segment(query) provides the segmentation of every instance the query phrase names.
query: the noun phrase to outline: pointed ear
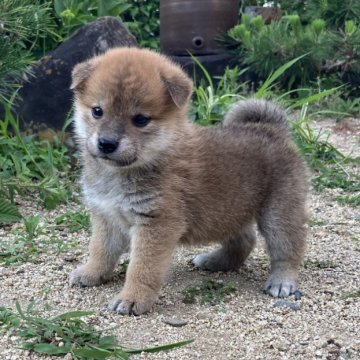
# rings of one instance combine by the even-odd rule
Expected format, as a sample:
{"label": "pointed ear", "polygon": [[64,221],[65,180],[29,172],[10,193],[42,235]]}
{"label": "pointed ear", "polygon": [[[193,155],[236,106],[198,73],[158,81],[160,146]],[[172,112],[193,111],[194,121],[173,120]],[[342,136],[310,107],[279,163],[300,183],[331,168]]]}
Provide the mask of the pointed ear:
{"label": "pointed ear", "polygon": [[187,102],[192,92],[192,82],[185,73],[183,73],[180,69],[176,69],[176,71],[169,71],[166,73],[161,73],[160,76],[172,100],[178,108],[183,107]]}
{"label": "pointed ear", "polygon": [[95,69],[98,62],[96,57],[95,58],[78,64],[73,68],[72,75],[72,82],[70,88],[72,90],[79,90]]}

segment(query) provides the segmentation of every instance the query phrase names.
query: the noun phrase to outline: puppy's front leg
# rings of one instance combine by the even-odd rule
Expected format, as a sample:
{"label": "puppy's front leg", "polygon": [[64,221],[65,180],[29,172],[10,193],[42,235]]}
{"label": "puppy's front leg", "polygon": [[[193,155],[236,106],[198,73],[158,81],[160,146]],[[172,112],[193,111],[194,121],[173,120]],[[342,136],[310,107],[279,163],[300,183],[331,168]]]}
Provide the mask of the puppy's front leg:
{"label": "puppy's front leg", "polygon": [[70,285],[91,286],[96,286],[107,281],[111,276],[118,260],[120,255],[127,249],[128,241],[121,232],[120,227],[114,222],[109,222],[102,216],[93,212],[91,217],[92,229],[92,234],[89,246],[90,257],[87,263],[73,270],[69,278]]}
{"label": "puppy's front leg", "polygon": [[165,274],[171,260],[172,254],[183,232],[183,228],[177,224],[172,225],[162,222],[156,226],[150,225],[144,225],[137,227],[133,233],[131,240],[131,254],[129,266],[127,270],[125,285],[122,290],[111,302],[108,307],[111,310],[116,311],[122,314],[130,314],[139,315],[150,310],[157,298]]}

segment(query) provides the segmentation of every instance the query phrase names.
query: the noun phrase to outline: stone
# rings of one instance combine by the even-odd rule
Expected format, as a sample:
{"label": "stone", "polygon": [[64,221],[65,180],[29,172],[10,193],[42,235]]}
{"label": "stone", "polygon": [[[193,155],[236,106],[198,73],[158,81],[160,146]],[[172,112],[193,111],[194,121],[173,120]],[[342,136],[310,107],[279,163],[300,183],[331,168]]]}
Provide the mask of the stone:
{"label": "stone", "polygon": [[188,321],[179,319],[169,318],[164,318],[162,321],[167,324],[174,327],[181,327],[187,325]]}
{"label": "stone", "polygon": [[[17,103],[12,109],[15,116],[19,116],[23,127],[29,127],[38,132],[48,129],[61,130],[72,106],[73,95],[69,88],[71,83],[71,73],[74,66],[96,55],[101,54],[110,48],[117,47],[125,47],[138,46],[135,37],[129,32],[118,18],[106,16],[98,19],[80,28],[68,39],[57,48],[47,54],[37,62],[31,66],[32,75],[24,76],[22,86]],[[0,107],[0,119],[5,112]]]}
{"label": "stone", "polygon": [[288,308],[295,311],[300,310],[300,305],[296,303],[291,302],[287,300],[277,300],[272,306],[272,307],[283,308]]}

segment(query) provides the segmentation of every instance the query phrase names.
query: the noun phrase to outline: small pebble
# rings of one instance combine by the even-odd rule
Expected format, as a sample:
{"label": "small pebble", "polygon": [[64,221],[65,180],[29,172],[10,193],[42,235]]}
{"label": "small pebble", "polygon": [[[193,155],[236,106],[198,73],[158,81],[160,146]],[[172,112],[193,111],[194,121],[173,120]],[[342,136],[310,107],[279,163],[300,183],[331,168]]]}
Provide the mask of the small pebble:
{"label": "small pebble", "polygon": [[64,261],[69,262],[73,262],[77,260],[77,256],[74,254],[67,254],[63,257]]}
{"label": "small pebble", "polygon": [[294,292],[295,300],[299,300],[303,297],[303,293],[301,291],[297,290]]}
{"label": "small pebble", "polygon": [[188,321],[179,319],[169,318],[164,318],[162,321],[167,324],[174,327],[182,327],[186,325],[187,325]]}
{"label": "small pebble", "polygon": [[273,307],[284,308],[288,308],[295,311],[300,310],[300,305],[286,300],[278,300],[271,306]]}

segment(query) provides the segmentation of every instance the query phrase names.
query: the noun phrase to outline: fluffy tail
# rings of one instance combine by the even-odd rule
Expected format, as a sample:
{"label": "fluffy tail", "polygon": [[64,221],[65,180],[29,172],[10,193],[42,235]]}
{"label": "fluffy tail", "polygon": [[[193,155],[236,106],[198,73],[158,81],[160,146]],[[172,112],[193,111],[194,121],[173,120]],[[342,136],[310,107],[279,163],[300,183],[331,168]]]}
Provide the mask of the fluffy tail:
{"label": "fluffy tail", "polygon": [[259,123],[268,124],[273,126],[287,135],[291,134],[287,118],[284,110],[270,101],[262,100],[250,99],[248,100],[243,100],[239,101],[232,106],[225,116],[223,123],[224,126],[233,126],[237,124],[252,123]]}

